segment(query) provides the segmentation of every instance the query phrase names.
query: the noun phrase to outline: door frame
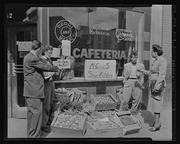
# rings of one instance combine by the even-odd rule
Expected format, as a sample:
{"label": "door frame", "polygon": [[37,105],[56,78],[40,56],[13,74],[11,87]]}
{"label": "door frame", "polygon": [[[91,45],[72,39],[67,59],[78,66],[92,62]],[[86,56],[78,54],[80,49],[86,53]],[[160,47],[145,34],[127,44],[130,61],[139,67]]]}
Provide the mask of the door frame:
{"label": "door frame", "polygon": [[[10,72],[8,72],[8,108],[8,117],[17,118],[27,118],[27,108],[26,106],[22,107],[21,108],[18,104],[18,94],[17,75],[15,72],[14,66],[15,62],[12,60],[10,63]],[[37,37],[37,23],[31,22],[15,22],[17,23],[12,23],[7,26],[7,43],[11,43],[7,45],[7,49],[9,50],[12,49],[16,49],[16,42],[17,44],[16,35],[18,31],[29,29],[28,30],[32,28],[33,31],[32,31],[35,36],[36,39]],[[10,53],[13,55],[17,55],[18,54],[14,52]],[[13,35],[12,37],[9,35]],[[11,56],[14,57],[16,56]],[[36,30],[33,30],[34,29]]]}

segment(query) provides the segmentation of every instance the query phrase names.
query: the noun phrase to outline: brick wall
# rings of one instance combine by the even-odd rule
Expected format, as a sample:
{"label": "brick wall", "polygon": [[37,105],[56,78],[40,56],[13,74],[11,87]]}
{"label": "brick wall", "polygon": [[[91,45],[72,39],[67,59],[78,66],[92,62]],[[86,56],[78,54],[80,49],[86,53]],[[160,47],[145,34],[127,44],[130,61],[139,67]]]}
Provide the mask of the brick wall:
{"label": "brick wall", "polygon": [[162,22],[162,47],[164,52],[163,55],[166,58],[167,62],[167,72],[166,77],[167,85],[165,93],[164,102],[164,106],[166,107],[173,106],[171,105],[172,99],[172,6],[170,5],[163,5]]}

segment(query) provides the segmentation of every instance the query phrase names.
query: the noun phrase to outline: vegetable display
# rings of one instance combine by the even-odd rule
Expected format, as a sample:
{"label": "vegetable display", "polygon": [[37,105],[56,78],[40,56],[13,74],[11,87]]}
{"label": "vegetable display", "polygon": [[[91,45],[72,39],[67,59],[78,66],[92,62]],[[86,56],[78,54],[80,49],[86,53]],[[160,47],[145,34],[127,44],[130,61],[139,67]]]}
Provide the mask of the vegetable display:
{"label": "vegetable display", "polygon": [[107,117],[111,117],[112,115],[116,114],[116,111],[114,110],[107,110],[103,111],[99,111],[97,112]]}
{"label": "vegetable display", "polygon": [[96,103],[102,104],[113,103],[115,102],[112,100],[112,98],[99,95],[100,96],[96,96],[95,99]]}
{"label": "vegetable display", "polygon": [[65,113],[63,113],[59,115],[58,116],[53,126],[58,127],[72,129],[77,129],[75,130],[81,129],[80,126],[83,119],[83,115],[80,115],[76,114],[78,115],[73,115]]}
{"label": "vegetable display", "polygon": [[133,119],[130,115],[122,115],[124,116],[120,116],[119,118],[122,124],[125,126],[137,124],[138,122]]}
{"label": "vegetable display", "polygon": [[90,123],[92,126],[96,128],[96,130],[101,129],[108,129],[120,127],[118,125],[110,121],[91,121]]}

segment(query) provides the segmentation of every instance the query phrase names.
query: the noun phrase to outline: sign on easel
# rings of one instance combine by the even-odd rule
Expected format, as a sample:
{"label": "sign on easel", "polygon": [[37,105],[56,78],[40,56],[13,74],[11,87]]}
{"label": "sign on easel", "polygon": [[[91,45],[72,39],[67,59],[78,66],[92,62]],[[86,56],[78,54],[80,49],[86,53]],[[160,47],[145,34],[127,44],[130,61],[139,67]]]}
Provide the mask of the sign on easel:
{"label": "sign on easel", "polygon": [[62,55],[65,56],[71,56],[71,42],[68,40],[62,40]]}
{"label": "sign on easel", "polygon": [[85,60],[85,80],[92,81],[96,81],[100,80],[98,81],[109,80],[115,80],[116,78],[116,60]]}

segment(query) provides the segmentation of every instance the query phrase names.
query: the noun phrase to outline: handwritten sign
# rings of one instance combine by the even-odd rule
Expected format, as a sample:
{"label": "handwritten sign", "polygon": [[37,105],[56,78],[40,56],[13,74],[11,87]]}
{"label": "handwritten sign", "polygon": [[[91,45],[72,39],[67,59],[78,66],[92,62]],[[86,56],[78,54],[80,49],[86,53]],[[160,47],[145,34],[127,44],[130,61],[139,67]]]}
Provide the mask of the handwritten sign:
{"label": "handwritten sign", "polygon": [[53,61],[53,65],[55,65],[60,69],[66,69],[70,68],[70,59],[58,59],[57,61]]}
{"label": "handwritten sign", "polygon": [[104,80],[112,80],[116,79],[116,60],[85,60],[85,80],[91,81]]}
{"label": "handwritten sign", "polygon": [[22,42],[18,41],[17,40],[18,50],[19,51],[30,51],[31,49],[32,42],[30,41],[20,41]]}
{"label": "handwritten sign", "polygon": [[66,56],[70,56],[71,54],[71,42],[68,40],[62,40],[62,55]]}

